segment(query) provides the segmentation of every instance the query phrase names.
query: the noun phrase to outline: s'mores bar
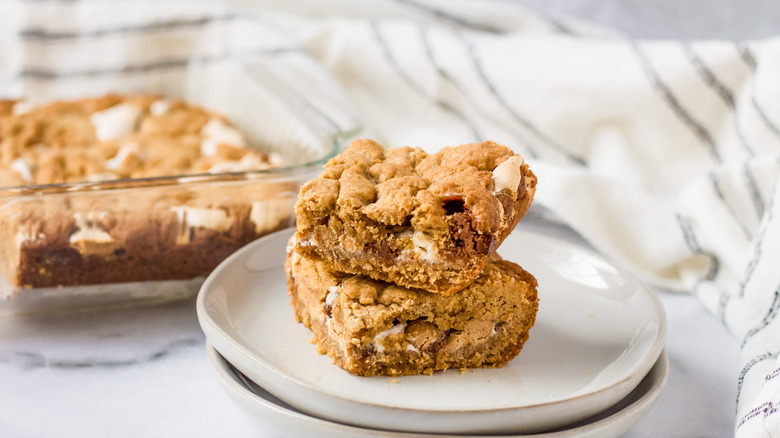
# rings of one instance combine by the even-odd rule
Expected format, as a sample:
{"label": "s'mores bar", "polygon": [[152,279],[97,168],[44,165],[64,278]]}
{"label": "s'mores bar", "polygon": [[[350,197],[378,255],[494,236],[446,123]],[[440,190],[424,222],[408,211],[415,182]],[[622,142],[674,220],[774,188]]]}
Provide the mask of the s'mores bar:
{"label": "s'mores bar", "polygon": [[[297,180],[251,181],[236,173],[270,169],[280,164],[280,156],[253,148],[243,134],[222,115],[185,101],[149,95],[109,95],[34,105],[24,100],[0,100],[0,298],[13,297],[25,289],[191,279],[206,276],[217,264],[240,247],[261,236],[291,225],[294,192],[298,187]],[[196,174],[216,174],[197,178],[181,177]]]}
{"label": "s'mores bar", "polygon": [[322,174],[302,187],[296,207],[297,223],[296,250],[306,257],[323,261],[330,269],[440,294],[453,294],[466,287],[479,276],[489,257],[526,213],[535,195],[536,177],[521,157],[508,148],[490,141],[445,148],[431,156],[419,148],[406,147],[387,150],[372,140],[355,140],[347,150],[327,163]]}
{"label": "s'mores bar", "polygon": [[328,263],[289,251],[286,265],[287,279],[296,320],[310,328],[319,353],[329,355],[339,367],[360,376],[430,374],[437,370],[470,367],[501,367],[520,352],[534,323],[538,307],[537,283],[534,277],[519,266],[493,255],[475,281],[455,295],[445,296],[374,280],[364,276],[337,272]]}

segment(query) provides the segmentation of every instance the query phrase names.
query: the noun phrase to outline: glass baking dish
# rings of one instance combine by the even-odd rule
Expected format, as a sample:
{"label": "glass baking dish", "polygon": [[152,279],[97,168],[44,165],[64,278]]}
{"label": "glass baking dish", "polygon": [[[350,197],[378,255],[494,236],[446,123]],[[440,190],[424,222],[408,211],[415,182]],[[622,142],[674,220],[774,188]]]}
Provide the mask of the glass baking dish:
{"label": "glass baking dish", "polygon": [[0,314],[17,313],[161,302],[190,297],[196,292],[206,275],[221,261],[240,247],[261,236],[294,224],[293,208],[299,188],[304,182],[316,176],[322,165],[342,148],[342,137],[334,136],[323,145],[322,155],[298,165],[264,170],[233,173],[192,175],[4,188],[0,188],[0,298]]}
{"label": "glass baking dish", "polygon": [[117,4],[80,2],[52,5],[33,2],[11,6],[12,13],[0,14],[0,24],[8,29],[0,78],[0,99],[24,99],[29,105],[107,95],[153,95],[187,102],[223,116],[247,139],[247,144],[279,156],[283,165],[272,169],[246,172],[36,186],[0,187],[0,314],[110,306],[163,301],[193,296],[210,269],[231,252],[252,239],[293,223],[292,209],[300,184],[316,175],[323,164],[360,130],[360,122],[346,94],[328,71],[281,21],[256,15],[236,5],[194,3],[185,8],[158,8],[151,14],[133,2]]}

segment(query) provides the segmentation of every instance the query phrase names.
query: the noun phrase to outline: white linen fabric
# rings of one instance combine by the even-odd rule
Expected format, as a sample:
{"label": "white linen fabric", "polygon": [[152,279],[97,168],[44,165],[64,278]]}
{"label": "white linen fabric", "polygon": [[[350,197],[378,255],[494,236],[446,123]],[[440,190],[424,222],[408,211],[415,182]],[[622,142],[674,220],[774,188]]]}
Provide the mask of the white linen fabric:
{"label": "white linen fabric", "polygon": [[[234,97],[260,77],[273,77],[272,82],[330,131],[349,132],[359,120],[367,135],[388,146],[412,145],[431,150],[447,145],[492,139],[524,155],[539,179],[536,203],[578,231],[597,248],[657,287],[691,293],[742,342],[735,431],[737,437],[780,437],[780,202],[779,198],[780,129],[780,39],[742,43],[718,42],[637,41],[574,21],[563,21],[531,13],[507,2],[392,0],[367,2],[296,0],[216,3],[167,1],[53,1],[41,2],[0,2],[0,95],[42,98],[124,91],[150,91],[190,97],[207,95],[218,104],[225,89]],[[239,124],[250,125],[255,114],[246,114]]]}

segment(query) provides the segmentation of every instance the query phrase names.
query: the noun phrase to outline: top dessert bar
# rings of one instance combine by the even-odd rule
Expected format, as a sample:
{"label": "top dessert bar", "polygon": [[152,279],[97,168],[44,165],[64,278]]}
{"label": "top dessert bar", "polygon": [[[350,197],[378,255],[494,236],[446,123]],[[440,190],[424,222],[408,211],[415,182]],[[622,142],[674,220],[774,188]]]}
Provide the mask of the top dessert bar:
{"label": "top dessert bar", "polygon": [[454,294],[476,279],[488,259],[528,210],[535,194],[536,178],[523,159],[508,148],[490,141],[445,148],[431,156],[419,148],[406,147],[387,150],[372,140],[355,140],[346,151],[328,162],[319,178],[310,181],[301,188],[296,206],[297,223],[296,250],[304,255],[321,259],[338,271],[364,275],[379,280],[435,293]]}

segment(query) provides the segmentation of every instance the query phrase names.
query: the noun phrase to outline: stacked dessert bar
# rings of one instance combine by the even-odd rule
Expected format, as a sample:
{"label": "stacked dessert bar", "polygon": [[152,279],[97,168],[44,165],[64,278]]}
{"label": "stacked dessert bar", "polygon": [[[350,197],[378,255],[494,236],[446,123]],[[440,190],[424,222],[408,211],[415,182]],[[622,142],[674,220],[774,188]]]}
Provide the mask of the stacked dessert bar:
{"label": "stacked dessert bar", "polygon": [[521,156],[491,141],[446,148],[431,155],[418,148],[385,149],[371,140],[355,140],[347,150],[327,163],[322,174],[302,187],[296,207],[297,229],[289,245],[286,265],[288,284],[296,319],[312,330],[319,353],[331,356],[337,365],[357,375],[409,375],[453,368],[502,366],[519,353],[534,323],[538,305],[535,278],[516,264],[503,260],[494,252],[532,205],[537,179]]}

